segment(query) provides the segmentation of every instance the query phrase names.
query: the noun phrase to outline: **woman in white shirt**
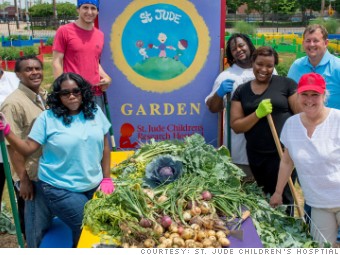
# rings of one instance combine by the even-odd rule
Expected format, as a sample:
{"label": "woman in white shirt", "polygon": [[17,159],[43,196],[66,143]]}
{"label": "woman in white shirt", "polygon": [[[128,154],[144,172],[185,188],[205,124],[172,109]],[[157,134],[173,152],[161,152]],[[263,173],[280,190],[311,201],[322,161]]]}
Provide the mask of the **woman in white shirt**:
{"label": "woman in white shirt", "polygon": [[315,239],[321,243],[325,241],[324,239],[333,244],[335,243],[340,223],[340,136],[339,128],[340,124],[340,110],[325,107],[324,103],[326,99],[326,85],[322,76],[315,73],[310,73],[302,76],[299,82],[297,90],[298,95],[298,99],[302,112],[289,118],[286,122],[281,133],[281,141],[285,147],[284,153],[280,165],[279,174],[275,192],[270,199],[271,206],[275,207],[282,204],[282,192],[295,165],[306,202],[312,207],[311,219],[314,224],[311,224],[311,233]]}

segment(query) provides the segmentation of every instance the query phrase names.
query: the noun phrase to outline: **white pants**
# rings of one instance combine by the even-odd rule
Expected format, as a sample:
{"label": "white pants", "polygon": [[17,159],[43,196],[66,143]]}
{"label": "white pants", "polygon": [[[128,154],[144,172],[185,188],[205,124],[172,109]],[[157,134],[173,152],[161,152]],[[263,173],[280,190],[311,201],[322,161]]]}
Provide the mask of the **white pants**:
{"label": "white pants", "polygon": [[338,233],[338,229],[340,225],[340,207],[336,208],[316,208],[312,207],[311,216],[312,221],[311,226],[311,233],[315,241],[322,243],[326,241],[326,240],[332,244],[334,244],[337,238]]}

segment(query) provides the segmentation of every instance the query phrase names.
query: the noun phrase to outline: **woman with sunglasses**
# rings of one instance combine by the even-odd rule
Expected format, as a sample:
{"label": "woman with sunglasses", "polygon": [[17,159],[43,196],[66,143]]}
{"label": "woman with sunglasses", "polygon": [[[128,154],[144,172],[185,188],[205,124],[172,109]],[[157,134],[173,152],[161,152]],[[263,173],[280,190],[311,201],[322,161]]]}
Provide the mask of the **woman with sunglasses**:
{"label": "woman with sunglasses", "polygon": [[17,137],[10,131],[10,127],[1,112],[0,127],[9,143],[22,155],[27,156],[42,147],[42,155],[39,162],[38,175],[39,179],[38,184],[42,189],[52,213],[57,216],[71,228],[73,235],[73,245],[76,246],[80,236],[84,207],[87,201],[92,198],[93,194],[99,187],[104,193],[109,194],[113,192],[114,186],[110,176],[110,150],[107,137],[110,124],[101,110],[94,102],[90,84],[79,75],[72,73],[64,73],[53,82],[53,90],[47,99],[48,110],[44,111],[36,120],[28,137],[25,141]]}

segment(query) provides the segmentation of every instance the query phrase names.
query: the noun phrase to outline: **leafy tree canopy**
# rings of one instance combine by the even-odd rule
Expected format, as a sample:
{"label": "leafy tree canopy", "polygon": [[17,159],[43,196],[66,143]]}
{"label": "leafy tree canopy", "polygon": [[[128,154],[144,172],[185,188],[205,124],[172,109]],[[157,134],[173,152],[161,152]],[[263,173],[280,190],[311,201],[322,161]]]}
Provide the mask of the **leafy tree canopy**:
{"label": "leafy tree canopy", "polygon": [[[41,4],[39,4],[32,6],[29,10],[31,17],[52,17],[53,15],[53,4],[45,3]],[[68,2],[64,3],[60,3],[56,5],[57,11],[58,16],[77,16],[76,6],[71,3]]]}

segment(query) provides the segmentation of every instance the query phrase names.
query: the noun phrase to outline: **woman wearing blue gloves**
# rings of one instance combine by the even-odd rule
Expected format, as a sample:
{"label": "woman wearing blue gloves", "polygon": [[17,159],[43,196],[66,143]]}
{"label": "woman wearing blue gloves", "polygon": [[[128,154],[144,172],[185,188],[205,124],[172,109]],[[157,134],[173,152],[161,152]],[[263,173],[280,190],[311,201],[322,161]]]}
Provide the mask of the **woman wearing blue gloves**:
{"label": "woman wearing blue gloves", "polygon": [[114,185],[110,177],[110,150],[107,135],[110,125],[102,111],[94,102],[90,84],[79,75],[72,73],[64,73],[54,81],[52,93],[48,96],[47,103],[49,109],[40,114],[34,123],[27,140],[23,141],[14,135],[10,130],[10,126],[1,112],[0,130],[3,130],[5,136],[10,145],[26,157],[42,147],[42,155],[39,161],[38,176],[38,184],[42,189],[51,212],[58,217],[71,228],[73,235],[73,243],[75,247],[80,237],[84,206],[98,188],[108,195],[114,191]]}
{"label": "woman wearing blue gloves", "polygon": [[[263,189],[264,193],[272,195],[275,191],[275,187],[277,179],[280,159],[267,119],[265,117],[271,113],[277,130],[280,134],[284,121],[297,112],[296,105],[296,90],[297,84],[291,79],[276,75],[272,75],[275,67],[278,63],[278,56],[274,49],[265,46],[257,48],[252,56],[253,70],[255,79],[244,84],[238,87],[234,93],[231,106],[231,127],[237,133],[244,133],[247,143],[246,147],[250,168],[258,185]],[[293,204],[294,200],[287,184],[283,196],[283,200],[285,204]]]}

